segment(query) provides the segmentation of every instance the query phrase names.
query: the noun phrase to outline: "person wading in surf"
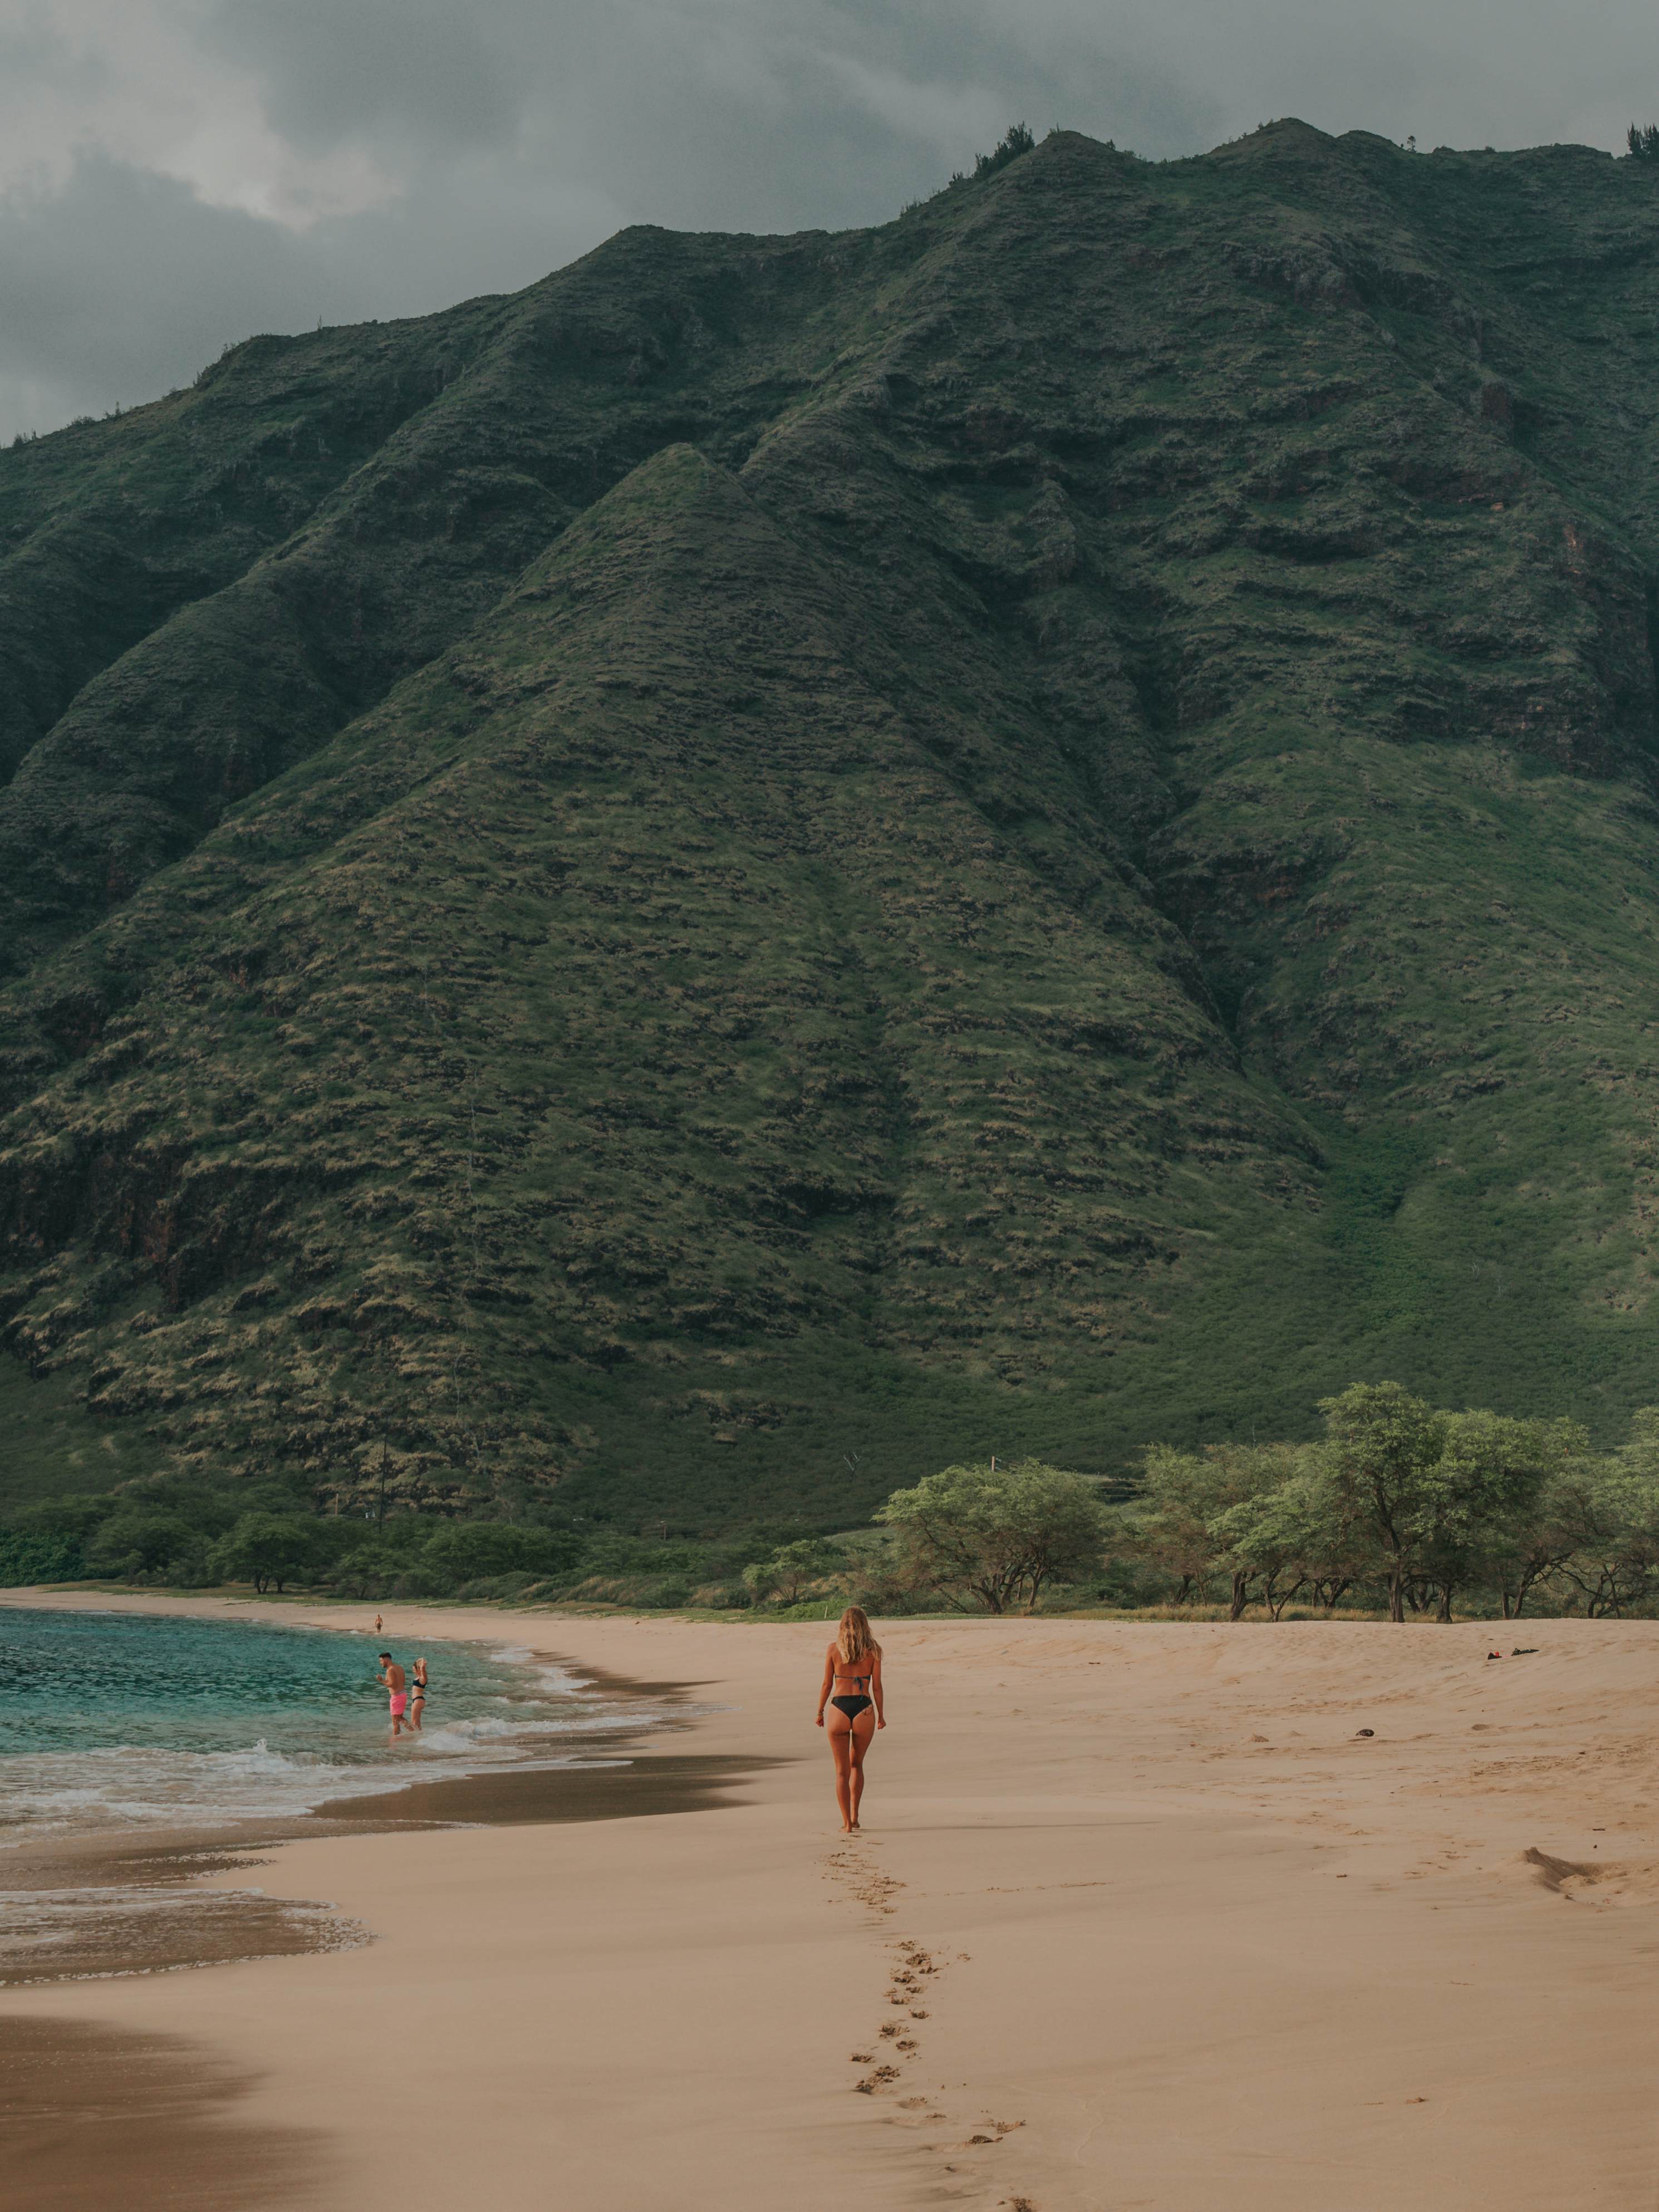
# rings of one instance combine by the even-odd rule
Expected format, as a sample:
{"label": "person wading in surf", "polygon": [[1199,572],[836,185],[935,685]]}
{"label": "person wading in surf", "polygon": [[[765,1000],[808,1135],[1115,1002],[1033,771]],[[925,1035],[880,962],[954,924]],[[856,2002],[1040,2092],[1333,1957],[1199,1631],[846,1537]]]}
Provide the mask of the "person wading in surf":
{"label": "person wading in surf", "polygon": [[836,1789],[844,1832],[858,1832],[866,1755],[875,1730],[884,1728],[881,1647],[875,1642],[868,1619],[861,1608],[851,1606],[843,1613],[836,1639],[828,1646],[816,1724],[826,1728],[836,1768]]}
{"label": "person wading in surf", "polygon": [[392,1735],[395,1739],[405,1731],[412,1735],[415,1731],[412,1723],[406,1723],[404,1717],[408,1703],[405,1671],[386,1651],[378,1655],[381,1662],[378,1678],[389,1692],[389,1706],[392,1723]]}

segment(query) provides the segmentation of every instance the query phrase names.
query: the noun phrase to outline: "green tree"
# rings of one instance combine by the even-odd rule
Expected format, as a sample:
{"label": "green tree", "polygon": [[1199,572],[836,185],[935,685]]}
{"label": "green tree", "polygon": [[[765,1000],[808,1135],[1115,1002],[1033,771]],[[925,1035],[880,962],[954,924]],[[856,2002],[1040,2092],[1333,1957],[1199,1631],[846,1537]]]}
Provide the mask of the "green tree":
{"label": "green tree", "polygon": [[1278,1480],[1258,1481],[1212,1523],[1212,1534],[1225,1544],[1235,1571],[1259,1582],[1262,1601],[1276,1621],[1291,1599],[1310,1587],[1329,1610],[1364,1571],[1365,1558],[1326,1454],[1317,1447],[1278,1446],[1259,1448],[1278,1468]]}
{"label": "green tree", "polygon": [[1659,1586],[1659,1408],[1647,1407],[1634,1413],[1626,1444],[1604,1459],[1583,1458],[1570,1465],[1554,1487],[1552,1502],[1571,1549],[1559,1566],[1563,1577],[1580,1591],[1590,1616],[1620,1615],[1636,1608]]}
{"label": "green tree", "polygon": [[100,1523],[110,1517],[118,1502],[106,1496],[70,1496],[40,1501],[13,1512],[0,1535],[0,1587],[17,1587],[40,1582],[69,1581],[85,1577],[89,1571],[87,1553],[90,1539]]}
{"label": "green tree", "polygon": [[1447,1419],[1395,1382],[1354,1384],[1335,1397],[1322,1401],[1328,1443],[1328,1467],[1344,1524],[1367,1535],[1387,1583],[1389,1618],[1403,1622],[1407,1578],[1421,1571],[1429,1528],[1425,1509],[1445,1440]]}
{"label": "green tree", "polygon": [[1632,123],[1627,131],[1627,145],[1630,155],[1638,160],[1659,161],[1659,125],[1638,126]]}
{"label": "green tree", "polygon": [[426,1539],[419,1556],[419,1565],[453,1588],[465,1583],[513,1573],[550,1576],[569,1572],[580,1562],[583,1548],[582,1540],[571,1531],[500,1522],[457,1520],[441,1522]]}
{"label": "green tree", "polygon": [[211,1547],[207,1558],[208,1571],[220,1581],[251,1582],[260,1595],[273,1585],[279,1593],[289,1582],[302,1579],[319,1564],[323,1549],[315,1522],[306,1516],[251,1513],[241,1516],[229,1530]]}
{"label": "green tree", "polygon": [[820,1579],[829,1570],[832,1560],[827,1546],[817,1540],[805,1539],[778,1547],[765,1559],[748,1565],[742,1570],[742,1579],[756,1600],[766,1595],[780,1604],[795,1604],[807,1584]]}
{"label": "green tree", "polygon": [[13,1528],[0,1531],[0,1587],[11,1588],[77,1579],[88,1571],[82,1544],[71,1537],[29,1534]]}
{"label": "green tree", "polygon": [[87,1547],[88,1566],[96,1574],[122,1573],[131,1581],[141,1573],[175,1574],[199,1565],[204,1547],[197,1527],[182,1516],[135,1507],[118,1510],[100,1523]]}
{"label": "green tree", "polygon": [[1422,1570],[1438,1594],[1438,1619],[1449,1622],[1455,1590],[1471,1582],[1489,1578],[1538,1522],[1542,1498],[1551,1476],[1588,1445],[1582,1431],[1568,1422],[1511,1419],[1485,1409],[1446,1415],[1440,1457],[1425,1476],[1412,1519]]}
{"label": "green tree", "polygon": [[1156,1444],[1145,1454],[1142,1485],[1133,1520],[1136,1548],[1143,1557],[1176,1582],[1176,1603],[1183,1604],[1205,1591],[1218,1568],[1227,1541],[1215,1534],[1211,1525],[1219,1508],[1208,1467],[1201,1456]]}
{"label": "green tree", "polygon": [[1202,1590],[1217,1572],[1226,1572],[1231,1583],[1230,1616],[1237,1620],[1247,1607],[1257,1571],[1255,1564],[1235,1548],[1226,1522],[1231,1511],[1246,1501],[1270,1492],[1284,1481],[1291,1463],[1291,1447],[1226,1444],[1206,1447],[1196,1455],[1154,1446],[1146,1455],[1139,1528],[1142,1553],[1178,1581],[1177,1603]]}
{"label": "green tree", "polygon": [[896,1534],[895,1571],[909,1587],[929,1589],[961,1611],[976,1604],[998,1615],[1022,1600],[1031,1612],[1045,1583],[1097,1566],[1104,1539],[1105,1518],[1093,1484],[1081,1475],[1030,1459],[1000,1470],[984,1464],[952,1466],[926,1478],[916,1487],[895,1492],[874,1516]]}
{"label": "green tree", "polygon": [[1574,1508],[1584,1462],[1574,1458],[1555,1471],[1546,1483],[1532,1518],[1524,1525],[1499,1533],[1488,1567],[1498,1588],[1503,1619],[1520,1619],[1534,1590],[1558,1580],[1578,1549],[1581,1534]]}

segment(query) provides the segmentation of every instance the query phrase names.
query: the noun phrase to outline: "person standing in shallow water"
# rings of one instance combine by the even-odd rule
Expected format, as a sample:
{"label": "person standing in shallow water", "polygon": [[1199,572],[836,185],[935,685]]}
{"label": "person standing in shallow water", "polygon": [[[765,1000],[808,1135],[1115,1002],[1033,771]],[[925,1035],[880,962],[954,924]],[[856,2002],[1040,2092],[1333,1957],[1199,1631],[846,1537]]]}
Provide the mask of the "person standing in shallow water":
{"label": "person standing in shallow water", "polygon": [[404,1718],[408,1700],[405,1670],[386,1651],[378,1655],[381,1662],[378,1678],[388,1690],[392,1734],[394,1740],[407,1729],[410,1734],[414,1734],[413,1725]]}
{"label": "person standing in shallow water", "polygon": [[843,1613],[836,1639],[828,1646],[816,1724],[826,1728],[836,1768],[836,1790],[844,1833],[859,1832],[866,1755],[875,1730],[884,1728],[881,1650],[873,1637],[869,1620],[861,1608],[851,1606]]}

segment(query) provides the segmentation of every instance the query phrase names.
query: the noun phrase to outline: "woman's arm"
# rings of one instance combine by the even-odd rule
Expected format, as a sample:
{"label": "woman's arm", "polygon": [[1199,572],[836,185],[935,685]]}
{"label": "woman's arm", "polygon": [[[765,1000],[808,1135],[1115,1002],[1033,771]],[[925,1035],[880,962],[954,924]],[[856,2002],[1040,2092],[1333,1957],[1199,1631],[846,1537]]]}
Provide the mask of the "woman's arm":
{"label": "woman's arm", "polygon": [[878,1652],[872,1655],[872,1672],[871,1684],[871,1691],[877,1715],[878,1729],[885,1728],[881,1655]]}
{"label": "woman's arm", "polygon": [[833,1686],[835,1652],[834,1646],[827,1647],[824,1670],[821,1685],[815,1724],[823,1726],[823,1711]]}

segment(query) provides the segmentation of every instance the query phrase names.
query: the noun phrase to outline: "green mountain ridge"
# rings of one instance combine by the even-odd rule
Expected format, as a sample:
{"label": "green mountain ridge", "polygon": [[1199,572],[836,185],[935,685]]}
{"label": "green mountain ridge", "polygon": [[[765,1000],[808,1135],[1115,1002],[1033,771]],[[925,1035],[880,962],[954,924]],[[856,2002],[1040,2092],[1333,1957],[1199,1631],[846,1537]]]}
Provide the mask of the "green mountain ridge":
{"label": "green mountain ridge", "polygon": [[870,232],[755,240],[633,231],[523,294],[414,322],[250,341],[166,401],[0,453],[0,1299],[15,1498],[179,1465],[226,1482],[278,1474],[346,1508],[379,1492],[441,1511],[558,1498],[604,1518],[710,1528],[758,1513],[846,1522],[928,1467],[989,1449],[1119,1469],[1144,1441],[1308,1431],[1320,1394],[1382,1372],[1439,1399],[1578,1413],[1604,1430],[1652,1396],[1655,786],[1659,179],[1584,149],[1427,156],[1285,123],[1196,161],[1149,165],[1068,133]]}

